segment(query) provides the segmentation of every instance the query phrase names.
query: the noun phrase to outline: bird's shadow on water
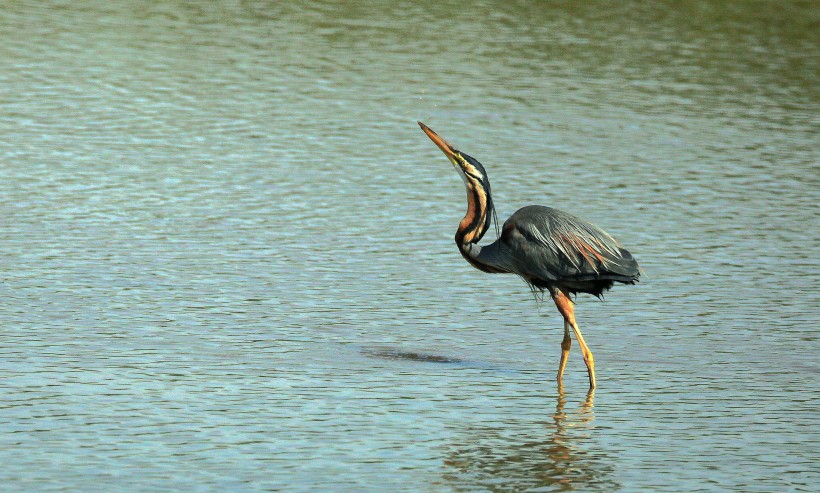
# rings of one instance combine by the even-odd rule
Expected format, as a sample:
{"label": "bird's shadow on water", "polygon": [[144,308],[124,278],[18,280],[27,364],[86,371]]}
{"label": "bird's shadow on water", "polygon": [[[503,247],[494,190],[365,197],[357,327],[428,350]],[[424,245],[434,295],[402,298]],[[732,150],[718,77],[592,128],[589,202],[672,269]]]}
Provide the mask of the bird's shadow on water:
{"label": "bird's shadow on water", "polygon": [[443,363],[447,364],[460,365],[466,362],[459,358],[420,352],[403,350],[392,347],[371,347],[361,349],[362,354],[366,356],[371,357],[389,360],[403,360],[430,363]]}
{"label": "bird's shadow on water", "polygon": [[452,356],[408,350],[386,346],[363,347],[359,350],[364,356],[383,360],[402,361],[448,365],[455,367],[484,370],[508,373],[525,373],[521,370],[512,368],[506,368],[486,362],[473,360],[468,360]]}

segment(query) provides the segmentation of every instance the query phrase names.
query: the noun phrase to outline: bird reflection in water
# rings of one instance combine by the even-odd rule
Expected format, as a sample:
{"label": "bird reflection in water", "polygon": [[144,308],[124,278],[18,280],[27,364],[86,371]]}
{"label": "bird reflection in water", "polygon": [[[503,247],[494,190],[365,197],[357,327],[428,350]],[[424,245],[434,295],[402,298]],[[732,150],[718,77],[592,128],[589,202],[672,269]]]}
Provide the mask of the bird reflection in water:
{"label": "bird reflection in water", "polygon": [[520,422],[504,428],[473,428],[469,430],[469,443],[451,450],[444,462],[449,469],[444,478],[456,487],[456,491],[482,489],[493,492],[520,491],[536,489],[550,491],[614,491],[620,486],[613,479],[612,460],[584,446],[585,442],[589,442],[594,431],[594,391],[590,391],[577,408],[567,411],[566,395],[562,392],[558,393],[555,410],[550,421]]}

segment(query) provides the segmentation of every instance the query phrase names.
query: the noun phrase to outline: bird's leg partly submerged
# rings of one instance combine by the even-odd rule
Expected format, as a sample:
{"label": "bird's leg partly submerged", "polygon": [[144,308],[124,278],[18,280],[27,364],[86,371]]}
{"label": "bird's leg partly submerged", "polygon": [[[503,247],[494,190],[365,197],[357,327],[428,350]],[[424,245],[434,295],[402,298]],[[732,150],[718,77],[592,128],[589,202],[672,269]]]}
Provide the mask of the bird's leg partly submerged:
{"label": "bird's leg partly submerged", "polygon": [[563,392],[563,375],[570,350],[571,344],[571,340],[569,332],[569,324],[565,319],[564,328],[564,337],[561,344],[562,352],[557,377],[559,392]]}
{"label": "bird's leg partly submerged", "polygon": [[551,295],[559,311],[565,319],[565,332],[564,341],[567,342],[565,350],[563,341],[562,344],[562,355],[561,364],[559,368],[559,388],[564,367],[569,350],[567,323],[571,326],[581,349],[584,361],[587,367],[588,371],[590,386],[590,390],[594,389],[596,385],[595,380],[594,359],[592,353],[587,346],[576,322],[574,314],[574,304],[570,298],[567,290],[559,288],[552,288]]}

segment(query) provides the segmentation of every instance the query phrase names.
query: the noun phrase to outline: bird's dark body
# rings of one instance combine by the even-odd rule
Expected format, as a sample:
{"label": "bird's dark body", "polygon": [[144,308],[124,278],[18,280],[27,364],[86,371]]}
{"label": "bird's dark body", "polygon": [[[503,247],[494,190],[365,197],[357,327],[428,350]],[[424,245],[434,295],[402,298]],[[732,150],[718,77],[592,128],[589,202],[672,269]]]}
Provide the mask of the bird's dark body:
{"label": "bird's dark body", "polygon": [[632,284],[639,278],[639,267],[633,256],[600,228],[568,213],[549,207],[534,205],[519,209],[503,224],[500,237],[494,242],[482,248],[477,260],[489,267],[489,272],[507,272],[517,274],[534,287],[541,289],[564,288],[573,293],[582,292],[599,296],[616,282]]}

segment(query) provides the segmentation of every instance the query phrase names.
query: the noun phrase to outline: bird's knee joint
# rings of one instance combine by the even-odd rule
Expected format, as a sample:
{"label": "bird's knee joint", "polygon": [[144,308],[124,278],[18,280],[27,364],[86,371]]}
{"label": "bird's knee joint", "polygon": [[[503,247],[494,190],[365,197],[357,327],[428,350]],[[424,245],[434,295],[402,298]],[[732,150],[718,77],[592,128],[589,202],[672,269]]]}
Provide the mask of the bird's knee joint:
{"label": "bird's knee joint", "polygon": [[571,346],[571,339],[567,338],[566,338],[561,342],[561,346],[562,350],[567,351],[569,351]]}

